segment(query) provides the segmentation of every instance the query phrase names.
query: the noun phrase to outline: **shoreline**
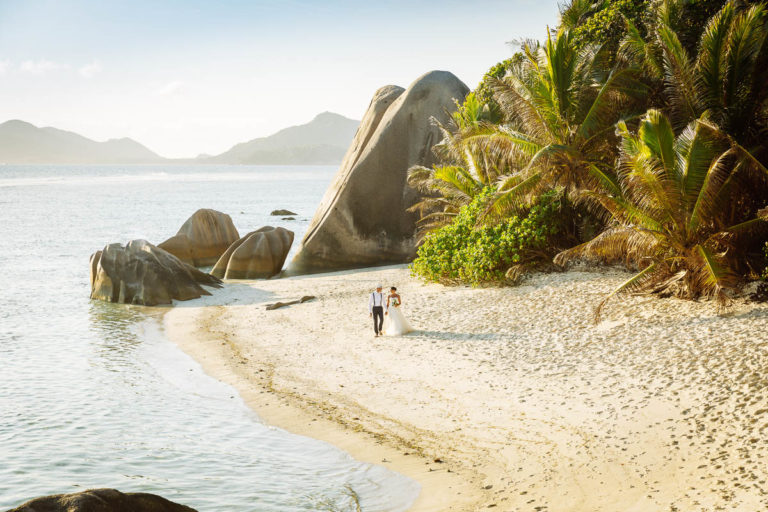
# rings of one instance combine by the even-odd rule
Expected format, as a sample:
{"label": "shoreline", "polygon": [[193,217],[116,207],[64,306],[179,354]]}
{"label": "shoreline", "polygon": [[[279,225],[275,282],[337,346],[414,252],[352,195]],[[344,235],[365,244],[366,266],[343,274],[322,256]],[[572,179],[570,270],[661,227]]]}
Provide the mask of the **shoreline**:
{"label": "shoreline", "polygon": [[[767,427],[756,421],[768,407],[768,398],[759,393],[768,376],[744,372],[768,361],[768,343],[760,341],[768,329],[768,307],[738,300],[729,315],[718,317],[712,304],[641,296],[620,299],[607,309],[600,325],[591,324],[591,307],[627,274],[610,270],[534,275],[517,287],[479,289],[423,284],[409,277],[405,267],[395,266],[249,282],[230,282],[213,296],[179,304],[163,317],[167,336],[201,364],[206,373],[233,386],[266,423],[337,446],[360,461],[381,465],[414,479],[423,487],[411,511],[475,510],[628,511],[709,510],[713,507],[738,504],[753,510],[765,505],[766,473],[758,464],[766,454],[764,443],[755,442]],[[367,290],[377,281],[395,284],[403,291],[405,314],[420,331],[407,336],[373,339],[366,309]],[[316,295],[315,301],[267,312],[264,304],[303,296]]]}
{"label": "shoreline", "polygon": [[[203,314],[206,322],[214,322],[222,309],[236,304],[238,296],[221,297],[217,290],[212,290],[213,296],[190,301],[164,313],[162,321],[167,338],[199,363],[206,374],[233,387],[265,424],[331,444],[361,462],[382,466],[415,480],[422,488],[408,512],[443,512],[473,510],[477,504],[486,500],[488,493],[481,488],[479,476],[445,461],[435,463],[435,458],[419,452],[420,448],[405,440],[367,429],[353,417],[346,417],[338,412],[334,406],[320,401],[305,401],[297,392],[284,389],[276,389],[271,377],[275,370],[265,361],[255,363],[260,369],[251,373],[251,364],[243,364],[239,350],[227,335],[214,335],[209,331],[200,331],[198,322]],[[229,281],[228,286],[246,286],[237,281]],[[202,301],[205,305],[195,306]]]}

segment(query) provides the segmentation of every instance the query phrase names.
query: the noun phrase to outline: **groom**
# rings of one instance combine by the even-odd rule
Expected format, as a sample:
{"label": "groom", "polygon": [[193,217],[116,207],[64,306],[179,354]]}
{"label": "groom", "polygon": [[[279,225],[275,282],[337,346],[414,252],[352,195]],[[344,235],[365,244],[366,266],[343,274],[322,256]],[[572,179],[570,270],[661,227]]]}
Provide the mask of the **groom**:
{"label": "groom", "polygon": [[379,283],[376,288],[376,291],[371,293],[369,299],[369,311],[370,315],[373,319],[374,325],[375,336],[378,337],[382,334],[382,329],[384,317],[384,308],[385,298],[382,292],[382,287]]}

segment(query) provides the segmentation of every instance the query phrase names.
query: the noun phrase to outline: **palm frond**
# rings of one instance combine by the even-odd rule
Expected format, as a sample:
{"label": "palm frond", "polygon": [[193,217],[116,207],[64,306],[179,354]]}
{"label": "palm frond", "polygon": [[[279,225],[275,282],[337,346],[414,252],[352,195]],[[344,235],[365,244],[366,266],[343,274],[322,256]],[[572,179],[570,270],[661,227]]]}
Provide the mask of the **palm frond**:
{"label": "palm frond", "polygon": [[663,275],[664,271],[660,269],[658,263],[652,263],[616,288],[609,294],[598,304],[593,313],[593,320],[596,324],[599,322],[602,312],[608,301],[613,297],[619,294],[629,293],[642,290],[646,288],[652,283],[659,280],[659,274]]}

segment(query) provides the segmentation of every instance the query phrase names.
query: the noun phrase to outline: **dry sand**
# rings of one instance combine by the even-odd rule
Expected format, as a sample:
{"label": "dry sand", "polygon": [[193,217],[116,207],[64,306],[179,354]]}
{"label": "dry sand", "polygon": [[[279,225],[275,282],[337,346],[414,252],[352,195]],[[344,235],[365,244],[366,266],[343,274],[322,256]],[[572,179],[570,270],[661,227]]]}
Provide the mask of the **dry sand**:
{"label": "dry sand", "polygon": [[[591,323],[592,307],[628,275],[617,271],[536,274],[516,288],[477,289],[420,284],[401,266],[243,283],[230,283],[212,296],[173,309],[166,317],[167,334],[217,378],[231,383],[268,423],[331,442],[361,460],[379,463],[419,480],[423,490],[412,510],[590,511],[755,511],[768,509],[768,306],[737,301],[728,315],[718,317],[712,304],[637,296],[612,302],[599,325]],[[367,294],[378,281],[399,286],[406,316],[419,331],[402,337],[374,338],[367,311]],[[295,299],[314,294],[318,300],[266,312],[265,303]]]}

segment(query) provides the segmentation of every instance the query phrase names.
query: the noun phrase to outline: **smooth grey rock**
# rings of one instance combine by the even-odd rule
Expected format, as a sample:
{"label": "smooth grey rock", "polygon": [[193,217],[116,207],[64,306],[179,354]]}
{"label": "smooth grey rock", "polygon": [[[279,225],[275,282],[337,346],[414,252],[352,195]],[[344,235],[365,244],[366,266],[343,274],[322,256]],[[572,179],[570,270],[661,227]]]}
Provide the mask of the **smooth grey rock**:
{"label": "smooth grey rock", "polygon": [[219,279],[203,272],[183,262],[173,255],[144,240],[133,240],[124,246],[118,243],[107,245],[103,250],[95,252],[90,259],[90,270],[91,298],[106,301],[149,306],[171,304],[173,300],[188,300],[211,294],[201,286],[204,285],[218,288],[222,285]]}
{"label": "smooth grey rock", "polygon": [[8,512],[197,512],[188,506],[175,503],[154,494],[142,493],[123,493],[114,489],[93,489],[76,493],[53,495],[33,499]]}
{"label": "smooth grey rock", "polygon": [[449,115],[470,91],[455,75],[442,71],[432,71],[420,77],[405,90],[396,86],[384,86],[376,92],[339,170],[313,218],[299,250],[287,269],[290,275],[407,262],[415,256],[417,214],[406,210],[418,201],[418,193],[407,184],[407,170],[414,165],[430,166],[434,161],[432,146],[441,139],[433,118],[446,122]]}
{"label": "smooth grey rock", "polygon": [[204,266],[213,265],[232,243],[240,238],[239,234],[230,216],[224,213],[210,209],[200,209],[187,219],[175,236],[157,245],[187,263],[194,266]]}
{"label": "smooth grey rock", "polygon": [[269,214],[272,216],[284,216],[297,215],[297,213],[291,211],[286,209],[277,209],[279,210],[274,210]]}
{"label": "smooth grey rock", "polygon": [[251,279],[268,278],[280,273],[294,239],[294,233],[281,227],[276,228],[267,226],[249,233],[232,244],[216,263],[210,274],[219,278],[234,279]]}

